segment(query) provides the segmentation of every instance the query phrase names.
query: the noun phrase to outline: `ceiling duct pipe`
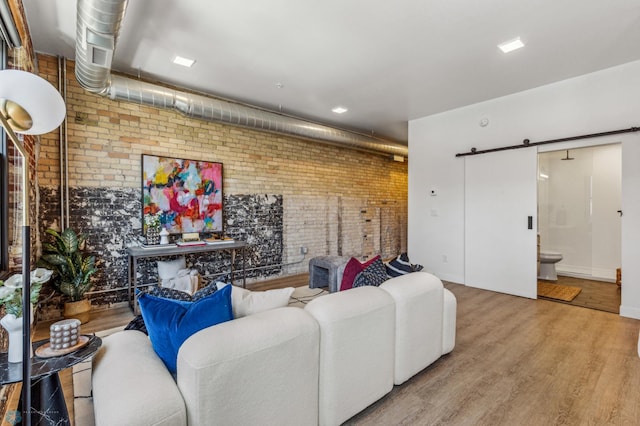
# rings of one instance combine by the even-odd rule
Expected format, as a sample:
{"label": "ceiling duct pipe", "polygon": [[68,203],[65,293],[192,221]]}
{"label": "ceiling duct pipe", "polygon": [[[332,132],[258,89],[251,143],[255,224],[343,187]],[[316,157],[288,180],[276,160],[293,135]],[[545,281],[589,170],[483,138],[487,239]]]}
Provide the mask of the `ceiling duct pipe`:
{"label": "ceiling duct pipe", "polygon": [[176,90],[126,77],[111,74],[110,66],[118,35],[127,4],[127,0],[78,0],[77,6],[76,77],[81,86],[90,92],[106,96],[114,100],[127,101],[158,108],[175,110],[187,117],[213,122],[219,122],[254,129],[319,141],[390,156],[408,156],[408,149],[405,145],[319,124],[255,107],[207,96]]}

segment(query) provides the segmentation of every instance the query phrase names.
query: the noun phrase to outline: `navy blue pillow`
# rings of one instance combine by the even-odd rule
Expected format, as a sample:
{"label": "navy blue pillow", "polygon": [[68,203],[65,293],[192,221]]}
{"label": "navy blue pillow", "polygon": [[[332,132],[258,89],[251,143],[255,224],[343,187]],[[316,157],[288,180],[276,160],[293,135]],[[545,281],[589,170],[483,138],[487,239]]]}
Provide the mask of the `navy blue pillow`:
{"label": "navy blue pillow", "polygon": [[194,302],[188,302],[161,298],[144,293],[139,296],[138,300],[143,318],[154,350],[162,360],[171,373],[175,375],[177,368],[177,356],[179,348],[190,336],[203,329],[233,319],[231,300],[231,285],[226,287],[208,296]]}
{"label": "navy blue pillow", "polygon": [[387,275],[391,278],[406,274],[413,272],[421,271],[423,268],[423,266],[418,264],[411,264],[409,259],[407,253],[403,253],[398,256],[389,262],[385,264]]}

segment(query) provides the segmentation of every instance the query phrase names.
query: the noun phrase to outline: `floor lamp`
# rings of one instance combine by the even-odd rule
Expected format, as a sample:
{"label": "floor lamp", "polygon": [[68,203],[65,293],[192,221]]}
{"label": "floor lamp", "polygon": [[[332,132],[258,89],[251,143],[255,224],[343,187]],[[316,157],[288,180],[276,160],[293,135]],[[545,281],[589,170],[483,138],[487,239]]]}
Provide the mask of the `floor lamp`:
{"label": "floor lamp", "polygon": [[17,137],[16,133],[38,135],[50,132],[61,124],[66,114],[65,104],[60,94],[49,82],[34,74],[19,70],[0,70],[0,122],[9,138],[23,158],[23,175],[22,191],[23,203],[22,250],[22,295],[23,341],[22,374],[23,381],[21,398],[23,411],[22,418],[24,425],[31,425],[31,389],[30,385],[31,369],[31,313],[30,294],[31,290],[30,271],[30,238],[29,177],[30,173],[29,156],[23,144]]}

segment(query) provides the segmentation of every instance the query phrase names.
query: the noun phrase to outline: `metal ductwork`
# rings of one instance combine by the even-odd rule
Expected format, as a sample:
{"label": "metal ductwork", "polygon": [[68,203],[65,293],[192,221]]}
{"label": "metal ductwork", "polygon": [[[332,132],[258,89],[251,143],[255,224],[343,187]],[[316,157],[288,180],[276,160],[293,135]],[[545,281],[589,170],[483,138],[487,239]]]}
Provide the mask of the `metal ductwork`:
{"label": "metal ductwork", "polygon": [[213,122],[218,122],[324,142],[372,152],[404,157],[408,156],[408,148],[400,144],[371,137],[354,132],[338,129],[270,111],[208,96],[194,94],[144,82],[135,79],[111,74],[110,67],[120,27],[126,8],[127,0],[78,0],[77,8],[76,64],[75,71],[76,77],[81,86],[91,92],[109,97],[114,100],[127,101],[158,108],[175,110],[188,117]]}

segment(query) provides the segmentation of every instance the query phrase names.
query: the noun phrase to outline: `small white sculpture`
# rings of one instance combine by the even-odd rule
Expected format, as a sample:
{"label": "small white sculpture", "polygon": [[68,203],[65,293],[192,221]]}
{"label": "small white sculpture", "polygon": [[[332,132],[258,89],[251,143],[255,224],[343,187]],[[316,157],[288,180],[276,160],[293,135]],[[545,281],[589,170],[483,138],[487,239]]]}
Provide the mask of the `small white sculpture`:
{"label": "small white sculpture", "polygon": [[163,228],[159,235],[160,235],[161,239],[160,240],[160,244],[169,244],[169,237],[168,239],[169,233],[166,228]]}

